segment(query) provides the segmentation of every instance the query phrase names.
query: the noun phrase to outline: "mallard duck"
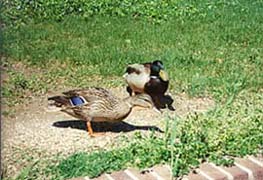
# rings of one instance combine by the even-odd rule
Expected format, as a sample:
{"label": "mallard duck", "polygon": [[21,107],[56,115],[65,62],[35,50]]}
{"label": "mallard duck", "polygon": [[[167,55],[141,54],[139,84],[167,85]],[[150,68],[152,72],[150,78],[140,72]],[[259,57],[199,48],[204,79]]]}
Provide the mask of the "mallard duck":
{"label": "mallard duck", "polygon": [[[164,67],[162,61],[158,60],[152,62],[141,64],[134,64],[128,65],[128,66],[124,75],[123,76],[126,81],[128,85],[127,90],[128,91],[130,95],[138,93],[142,93],[147,92],[147,93],[156,92],[163,94],[167,91],[169,83],[168,76],[168,75],[165,70],[164,72]],[[158,89],[155,88],[157,87]]]}
{"label": "mallard duck", "polygon": [[139,94],[135,96],[131,96],[124,99],[120,99],[115,96],[110,92],[105,89],[101,88],[90,87],[90,88],[79,89],[67,91],[62,93],[64,95],[49,97],[48,100],[50,102],[49,107],[58,107],[60,111],[64,112],[72,116],[83,120],[87,122],[87,129],[90,135],[94,136],[93,130],[91,126],[91,122],[101,122],[105,121],[110,122],[116,122],[121,121],[129,115],[131,111],[134,106],[139,106],[147,108],[152,108],[153,104],[152,100],[150,96],[146,94]]}
{"label": "mallard duck", "polygon": [[128,85],[127,90],[130,95],[141,93],[145,93],[149,94],[152,98],[154,102],[155,105],[158,109],[162,107],[163,108],[167,103],[169,109],[174,110],[174,108],[170,105],[174,102],[170,96],[165,96],[165,92],[167,91],[169,84],[169,80],[168,75],[164,68],[162,61],[158,60],[152,62],[141,64],[136,64],[128,65],[128,66],[124,75],[123,76],[126,81]]}

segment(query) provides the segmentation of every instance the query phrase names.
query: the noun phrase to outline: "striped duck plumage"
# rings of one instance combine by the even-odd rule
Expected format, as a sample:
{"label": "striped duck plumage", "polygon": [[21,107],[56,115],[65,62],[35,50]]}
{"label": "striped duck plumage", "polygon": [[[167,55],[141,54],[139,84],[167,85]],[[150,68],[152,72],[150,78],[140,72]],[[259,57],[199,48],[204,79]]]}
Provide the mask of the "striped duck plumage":
{"label": "striped duck plumage", "polygon": [[59,108],[59,110],[79,119],[81,119],[87,122],[87,129],[90,135],[94,136],[93,130],[91,126],[91,122],[116,122],[121,121],[129,115],[131,111],[134,106],[139,106],[147,108],[152,108],[153,104],[152,100],[150,96],[146,94],[139,94],[135,96],[131,96],[123,99],[121,99],[115,96],[110,92],[105,89],[101,88],[90,87],[90,88],[79,89],[63,92],[63,95],[55,96],[48,98],[49,104],[50,107],[54,107]]}

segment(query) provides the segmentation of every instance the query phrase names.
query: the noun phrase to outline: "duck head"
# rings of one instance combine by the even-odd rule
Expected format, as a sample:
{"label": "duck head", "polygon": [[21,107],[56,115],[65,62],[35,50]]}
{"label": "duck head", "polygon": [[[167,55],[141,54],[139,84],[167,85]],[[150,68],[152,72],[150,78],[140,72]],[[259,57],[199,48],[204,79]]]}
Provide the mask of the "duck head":
{"label": "duck head", "polygon": [[151,66],[151,76],[154,76],[159,77],[164,81],[168,81],[169,79],[167,72],[164,70],[164,66],[162,61],[158,60],[157,60],[153,62]]}
{"label": "duck head", "polygon": [[154,106],[154,105],[153,101],[150,95],[142,93],[143,94],[138,94],[134,96],[129,97],[126,99],[128,103],[131,107],[138,106],[146,108],[153,108]]}

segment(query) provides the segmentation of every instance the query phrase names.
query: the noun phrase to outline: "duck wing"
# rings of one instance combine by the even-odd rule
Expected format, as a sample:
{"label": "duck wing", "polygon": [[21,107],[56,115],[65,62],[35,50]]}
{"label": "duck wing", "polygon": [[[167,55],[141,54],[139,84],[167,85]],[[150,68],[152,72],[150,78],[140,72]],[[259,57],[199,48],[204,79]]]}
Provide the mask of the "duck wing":
{"label": "duck wing", "polygon": [[90,88],[76,89],[68,91],[61,93],[64,95],[50,97],[49,96],[48,101],[54,101],[54,103],[52,103],[58,107],[60,107],[64,106],[69,107],[78,106],[88,104],[90,105],[102,101],[107,104],[111,102],[112,103],[114,104],[118,102],[120,100],[110,92],[105,89],[101,88],[93,87],[88,87]]}
{"label": "duck wing", "polygon": [[71,106],[71,104],[69,98],[64,96],[52,96],[54,97],[50,97],[49,96],[48,101],[52,101],[54,102],[49,105],[55,105],[57,107],[67,106]]}
{"label": "duck wing", "polygon": [[116,119],[118,116],[118,112],[116,115],[116,109],[122,101],[122,100],[115,96],[109,91],[106,91],[108,90],[101,88],[94,87],[90,88],[80,89],[68,91],[63,93],[66,96],[70,97],[72,102],[74,97],[75,98],[82,98],[85,102],[82,104],[69,107],[66,111],[69,115],[69,111],[74,112],[75,117],[83,118],[87,119],[89,117],[93,117],[94,122],[95,121],[104,121],[108,119]]}
{"label": "duck wing", "polygon": [[64,95],[71,98],[74,97],[83,97],[87,102],[91,102],[96,100],[100,100],[102,99],[110,101],[114,101],[119,98],[115,96],[109,91],[103,88],[95,87],[89,87],[87,88],[71,90],[66,92],[63,92]]}

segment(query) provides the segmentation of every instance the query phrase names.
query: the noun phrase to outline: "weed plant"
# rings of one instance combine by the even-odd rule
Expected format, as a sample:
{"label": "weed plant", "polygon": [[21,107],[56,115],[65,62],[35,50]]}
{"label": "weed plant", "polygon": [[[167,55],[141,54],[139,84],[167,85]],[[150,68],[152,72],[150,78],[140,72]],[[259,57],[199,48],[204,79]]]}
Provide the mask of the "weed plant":
{"label": "weed plant", "polygon": [[20,173],[27,177],[39,177],[38,174],[55,179],[63,179],[82,176],[96,177],[105,172],[109,173],[113,171],[124,169],[128,167],[136,167],[141,169],[162,163],[170,165],[174,176],[182,176],[198,166],[201,162],[208,161],[213,162],[218,165],[222,165],[229,166],[233,164],[233,158],[238,156],[242,157],[248,154],[253,154],[262,153],[263,143],[263,135],[262,131],[263,127],[263,115],[262,111],[263,101],[262,90],[261,93],[251,96],[250,92],[244,92],[238,95],[239,100],[232,104],[230,108],[218,108],[205,114],[193,114],[183,118],[177,117],[165,119],[166,123],[166,127],[165,132],[162,136],[158,135],[153,131],[150,135],[143,135],[139,132],[134,135],[132,139],[124,136],[122,141],[130,142],[125,145],[116,149],[110,150],[101,150],[90,152],[79,152],[62,159],[53,163],[46,164],[41,170],[37,164],[30,170],[26,169]]}

